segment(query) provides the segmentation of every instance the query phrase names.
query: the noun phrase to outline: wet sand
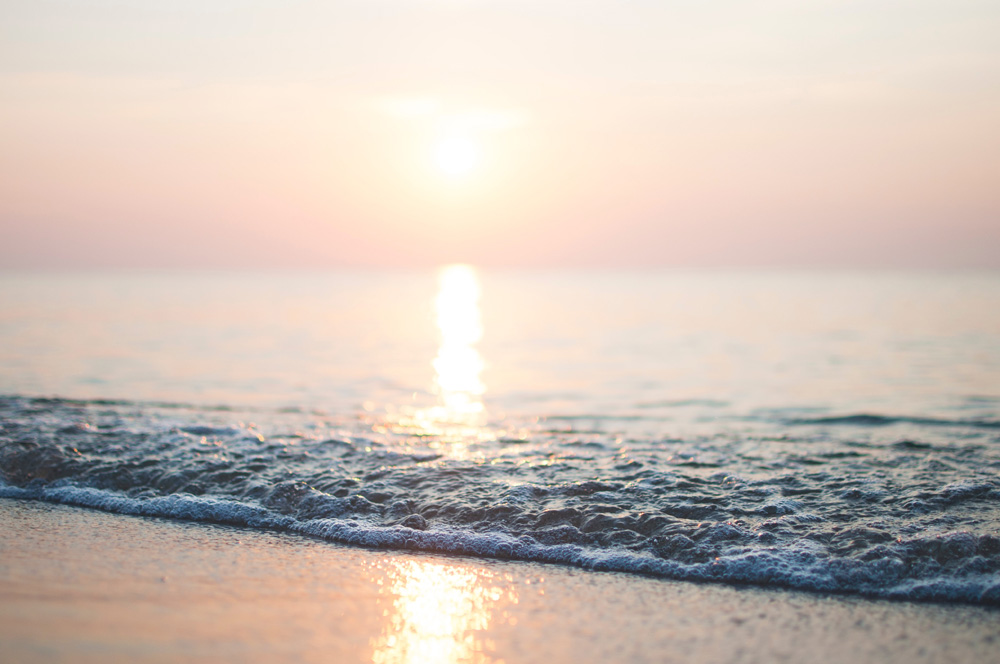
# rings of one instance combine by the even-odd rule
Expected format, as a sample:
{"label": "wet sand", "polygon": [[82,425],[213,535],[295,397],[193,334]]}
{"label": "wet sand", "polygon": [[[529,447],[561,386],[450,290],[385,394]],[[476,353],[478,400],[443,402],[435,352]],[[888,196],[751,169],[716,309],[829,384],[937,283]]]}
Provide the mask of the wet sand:
{"label": "wet sand", "polygon": [[299,537],[216,526],[121,516],[64,506],[0,499],[0,662],[213,661],[404,662],[713,662],[994,662],[1000,645],[1000,610],[970,606],[897,603],[773,590],[693,584],[535,564],[513,563],[348,548]]}

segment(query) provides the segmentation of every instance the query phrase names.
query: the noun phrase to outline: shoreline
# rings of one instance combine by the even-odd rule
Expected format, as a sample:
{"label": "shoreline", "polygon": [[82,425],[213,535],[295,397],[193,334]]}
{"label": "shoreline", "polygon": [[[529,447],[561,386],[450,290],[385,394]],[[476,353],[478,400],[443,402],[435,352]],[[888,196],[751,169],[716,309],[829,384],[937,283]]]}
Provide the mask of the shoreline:
{"label": "shoreline", "polygon": [[77,507],[5,498],[0,500],[0,523],[9,536],[0,543],[0,658],[10,661],[180,661],[218,659],[370,662],[582,662],[621,661],[768,662],[772,661],[891,662],[988,661],[1000,640],[1000,611],[990,607],[877,600],[776,589],[687,582],[545,564],[501,561],[346,547],[296,535],[198,523],[119,515]]}
{"label": "shoreline", "polygon": [[766,568],[748,570],[737,563],[728,575],[718,561],[693,570],[670,560],[632,556],[628,552],[598,551],[517,541],[508,536],[474,532],[457,533],[445,531],[382,527],[371,528],[350,520],[300,520],[256,506],[201,496],[172,494],[147,500],[139,500],[108,491],[82,487],[62,486],[31,489],[13,487],[0,483],[0,499],[23,500],[95,510],[110,514],[243,529],[302,537],[333,545],[377,551],[399,551],[483,561],[498,561],[571,567],[593,573],[615,573],[676,582],[742,587],[861,599],[997,607],[998,577],[981,573],[959,588],[932,584],[874,590],[863,588],[831,588],[825,569],[811,569],[813,578],[782,578],[788,567],[800,568],[795,558],[771,558]]}

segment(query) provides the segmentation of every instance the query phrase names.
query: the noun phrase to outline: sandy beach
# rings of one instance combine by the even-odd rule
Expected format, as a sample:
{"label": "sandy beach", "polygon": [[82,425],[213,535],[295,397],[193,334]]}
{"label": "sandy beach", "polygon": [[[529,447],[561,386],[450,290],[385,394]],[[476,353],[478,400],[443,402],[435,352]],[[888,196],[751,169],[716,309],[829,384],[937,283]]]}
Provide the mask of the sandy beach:
{"label": "sandy beach", "polygon": [[497,562],[343,547],[299,537],[200,524],[121,516],[66,506],[0,499],[0,521],[4,533],[0,576],[0,659],[7,662],[116,661],[500,662],[777,662],[983,662],[994,657],[1000,637],[1000,615],[996,610],[972,606],[899,603],[746,588],[673,582],[614,573],[597,573],[551,565]]}

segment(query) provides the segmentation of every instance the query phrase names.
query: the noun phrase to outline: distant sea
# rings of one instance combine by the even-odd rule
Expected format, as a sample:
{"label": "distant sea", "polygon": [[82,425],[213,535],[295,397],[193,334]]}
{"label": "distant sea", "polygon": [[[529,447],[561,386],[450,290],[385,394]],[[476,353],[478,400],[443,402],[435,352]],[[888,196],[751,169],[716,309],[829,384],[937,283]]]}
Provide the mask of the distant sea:
{"label": "distant sea", "polygon": [[783,587],[890,598],[1000,605],[1000,274],[857,272],[495,272],[451,265],[436,271],[267,274],[3,274],[0,284],[0,496],[66,503],[110,511],[292,532],[346,544],[554,563],[690,580]]}

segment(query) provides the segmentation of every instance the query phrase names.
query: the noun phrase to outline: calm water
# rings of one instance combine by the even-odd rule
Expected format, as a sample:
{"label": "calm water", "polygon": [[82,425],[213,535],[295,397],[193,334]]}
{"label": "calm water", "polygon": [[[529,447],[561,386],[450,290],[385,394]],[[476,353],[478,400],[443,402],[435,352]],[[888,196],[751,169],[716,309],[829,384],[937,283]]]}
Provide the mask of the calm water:
{"label": "calm water", "polygon": [[438,272],[289,275],[0,276],[0,443],[1,495],[31,497],[111,510],[288,530],[342,542],[557,562],[683,578],[778,585],[892,597],[1000,603],[1000,278],[998,274],[776,273],[493,273],[453,266]]}

